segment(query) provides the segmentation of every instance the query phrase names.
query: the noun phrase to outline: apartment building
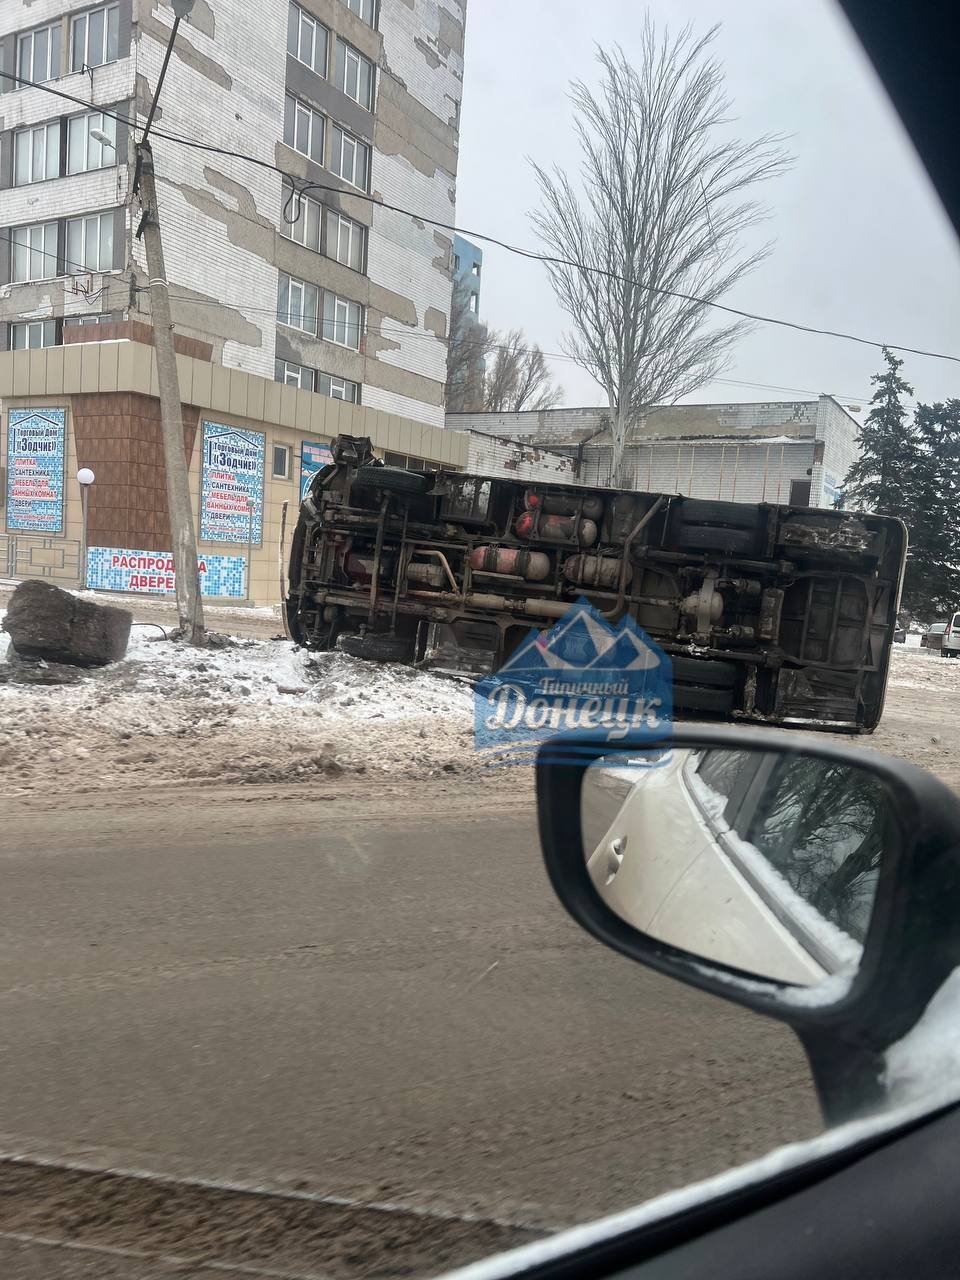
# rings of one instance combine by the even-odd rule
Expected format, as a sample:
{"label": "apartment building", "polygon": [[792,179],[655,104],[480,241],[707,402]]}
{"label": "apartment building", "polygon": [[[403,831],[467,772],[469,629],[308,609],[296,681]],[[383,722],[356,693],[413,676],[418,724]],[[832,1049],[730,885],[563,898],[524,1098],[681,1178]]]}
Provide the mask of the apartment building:
{"label": "apartment building", "polygon": [[[197,0],[176,41],[153,138],[167,271],[176,332],[212,345],[213,363],[442,428],[446,338],[453,268],[452,235],[429,222],[453,222],[466,0]],[[4,0],[0,9],[0,349],[56,347],[75,340],[77,326],[151,321],[136,194],[133,121],[144,122],[174,19],[168,0]],[[204,143],[251,159],[202,150],[188,143]]]}

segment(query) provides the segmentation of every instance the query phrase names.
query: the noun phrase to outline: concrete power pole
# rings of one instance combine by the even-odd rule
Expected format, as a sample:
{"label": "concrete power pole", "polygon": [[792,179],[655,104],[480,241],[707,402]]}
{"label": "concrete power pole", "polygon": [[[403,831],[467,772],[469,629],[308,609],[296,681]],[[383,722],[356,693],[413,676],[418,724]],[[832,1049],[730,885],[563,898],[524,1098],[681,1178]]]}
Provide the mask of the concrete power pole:
{"label": "concrete power pole", "polygon": [[138,234],[143,236],[148,272],[161,412],[168,511],[175,573],[177,606],[181,633],[192,645],[204,644],[204,623],[199,578],[197,544],[189,486],[189,475],[185,449],[181,399],[173,338],[173,330],[159,219],[159,210],[152,149],[147,141],[180,22],[192,9],[195,0],[174,0],[175,20],[142,139],[137,145],[137,192],[144,212]]}

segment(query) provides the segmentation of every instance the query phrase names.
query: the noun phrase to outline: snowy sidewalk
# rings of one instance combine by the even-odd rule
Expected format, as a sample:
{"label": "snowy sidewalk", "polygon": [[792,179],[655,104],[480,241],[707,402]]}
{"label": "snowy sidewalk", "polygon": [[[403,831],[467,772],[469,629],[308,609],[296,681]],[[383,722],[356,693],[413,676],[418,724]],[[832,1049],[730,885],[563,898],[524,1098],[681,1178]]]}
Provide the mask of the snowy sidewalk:
{"label": "snowy sidewalk", "polygon": [[[235,648],[200,650],[162,640],[158,630],[135,628],[126,660],[96,671],[16,669],[0,657],[0,794],[45,794],[53,800],[58,788],[123,789],[189,780],[207,783],[300,781],[356,773],[424,778],[473,766],[472,692],[456,682],[397,666],[377,666],[339,654],[317,654],[295,649],[288,641],[238,640]],[[65,683],[21,683],[37,677],[63,679]]]}

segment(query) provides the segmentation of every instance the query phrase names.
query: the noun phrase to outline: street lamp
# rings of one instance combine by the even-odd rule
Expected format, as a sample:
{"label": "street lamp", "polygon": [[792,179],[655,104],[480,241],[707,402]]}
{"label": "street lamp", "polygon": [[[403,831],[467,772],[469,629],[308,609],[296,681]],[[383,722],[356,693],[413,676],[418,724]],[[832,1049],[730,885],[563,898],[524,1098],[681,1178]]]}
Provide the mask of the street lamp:
{"label": "street lamp", "polygon": [[90,130],[90,137],[100,144],[116,151],[116,143],[102,130],[94,128]]}
{"label": "street lamp", "polygon": [[86,591],[88,584],[88,511],[89,491],[95,480],[95,473],[89,467],[83,467],[78,470],[76,478],[80,486],[81,496],[82,521],[81,560],[81,588]]}

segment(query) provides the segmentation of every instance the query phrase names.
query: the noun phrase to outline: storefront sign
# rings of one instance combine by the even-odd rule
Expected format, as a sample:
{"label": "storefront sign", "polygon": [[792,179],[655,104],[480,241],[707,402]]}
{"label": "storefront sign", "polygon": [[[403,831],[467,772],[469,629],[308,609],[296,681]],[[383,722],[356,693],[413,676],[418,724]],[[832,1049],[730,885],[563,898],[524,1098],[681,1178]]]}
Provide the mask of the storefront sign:
{"label": "storefront sign", "polygon": [[321,468],[333,462],[333,456],[329,446],[311,442],[303,441],[301,447],[300,493],[301,500],[305,497],[314,477]]}
{"label": "storefront sign", "polygon": [[203,421],[202,445],[200,537],[204,541],[260,544],[262,537],[265,443],[264,433]]}
{"label": "storefront sign", "polygon": [[63,531],[64,468],[66,410],[58,408],[14,408],[9,411],[7,466],[7,529],[57,534]]}
{"label": "storefront sign", "polygon": [[[169,552],[143,551],[117,548],[91,547],[88,552],[87,579],[90,589],[131,593],[172,594],[175,590],[175,575],[173,557]],[[201,557],[198,564],[202,596],[243,599],[246,595],[246,557],[213,555]]]}

